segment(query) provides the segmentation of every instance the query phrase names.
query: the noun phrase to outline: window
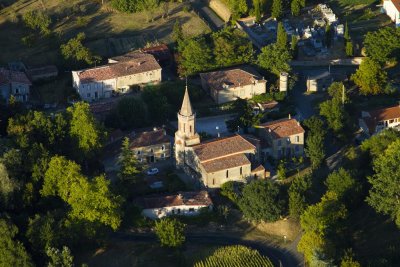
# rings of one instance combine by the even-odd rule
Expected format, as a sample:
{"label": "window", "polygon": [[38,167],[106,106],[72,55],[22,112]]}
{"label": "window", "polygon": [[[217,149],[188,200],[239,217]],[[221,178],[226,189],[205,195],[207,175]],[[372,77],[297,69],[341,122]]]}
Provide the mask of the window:
{"label": "window", "polygon": [[141,151],[139,149],[137,152],[137,155],[140,155],[141,153]]}
{"label": "window", "polygon": [[180,214],[181,213],[181,209],[178,209],[177,212],[177,214]]}
{"label": "window", "polygon": [[189,212],[194,212],[195,211],[194,208],[189,208]]}
{"label": "window", "polygon": [[150,152],[153,153],[153,149],[150,149]]}
{"label": "window", "polygon": [[190,131],[189,131],[191,134],[192,130],[192,126],[190,124]]}
{"label": "window", "polygon": [[290,144],[290,138],[287,138],[286,143],[289,144]]}
{"label": "window", "polygon": [[242,175],[242,167],[240,167],[240,175]]}
{"label": "window", "polygon": [[226,170],[226,178],[229,178],[229,170]]}
{"label": "window", "polygon": [[18,94],[19,94],[19,89],[17,87],[15,93]]}
{"label": "window", "polygon": [[165,153],[162,153],[161,156],[161,158],[165,158]]}
{"label": "window", "polygon": [[389,123],[393,123],[394,122],[393,118],[392,120],[389,120]]}
{"label": "window", "polygon": [[138,158],[140,159],[137,161],[142,162],[142,158]]}
{"label": "window", "polygon": [[212,184],[213,185],[215,185],[215,179],[213,177]]}
{"label": "window", "polygon": [[90,98],[91,96],[91,94],[89,93],[87,93],[87,97]]}
{"label": "window", "polygon": [[162,145],[161,150],[165,150],[165,145]]}
{"label": "window", "polygon": [[300,142],[300,136],[296,136],[295,139],[297,143]]}
{"label": "window", "polygon": [[172,213],[173,214],[175,214],[175,210],[173,208]]}

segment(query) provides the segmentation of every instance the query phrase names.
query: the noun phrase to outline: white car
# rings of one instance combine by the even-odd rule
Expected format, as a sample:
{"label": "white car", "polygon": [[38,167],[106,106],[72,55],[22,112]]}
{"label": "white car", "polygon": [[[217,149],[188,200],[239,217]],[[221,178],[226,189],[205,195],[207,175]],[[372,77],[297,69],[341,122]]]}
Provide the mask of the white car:
{"label": "white car", "polygon": [[158,168],[150,168],[152,169],[147,170],[146,174],[149,175],[155,175],[155,174],[159,173],[159,172]]}

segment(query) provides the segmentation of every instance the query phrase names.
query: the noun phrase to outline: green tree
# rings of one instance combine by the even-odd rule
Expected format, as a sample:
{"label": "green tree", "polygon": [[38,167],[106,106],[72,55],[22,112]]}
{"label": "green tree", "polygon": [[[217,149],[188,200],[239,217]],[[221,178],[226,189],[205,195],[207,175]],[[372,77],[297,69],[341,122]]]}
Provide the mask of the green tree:
{"label": "green tree", "polygon": [[344,33],[344,37],[345,41],[350,41],[351,39],[349,31],[349,29],[347,21],[346,21]]}
{"label": "green tree", "polygon": [[122,144],[120,157],[119,160],[120,170],[118,174],[119,178],[123,181],[127,181],[132,182],[134,183],[138,181],[138,177],[141,172],[141,168],[135,156],[133,151],[130,147],[130,142],[128,137],[125,137]]}
{"label": "green tree", "polygon": [[226,28],[212,34],[213,43],[214,45],[213,52],[215,60],[215,64],[218,66],[223,67],[231,66],[246,63],[250,63],[253,59],[253,48],[251,42],[238,31],[231,28]]}
{"label": "green tree", "polygon": [[293,180],[290,186],[288,191],[289,199],[289,213],[290,217],[297,220],[305,211],[309,204],[309,192],[312,186],[312,176],[308,174],[301,176],[296,176]]}
{"label": "green tree", "polygon": [[96,121],[91,112],[89,104],[83,102],[79,102],[74,104],[74,106],[67,108],[67,112],[70,117],[70,125],[69,134],[72,139],[76,144],[78,149],[78,153],[81,153],[84,158],[90,157],[102,147],[102,142],[104,133]]}
{"label": "green tree", "polygon": [[60,229],[58,228],[58,224],[56,220],[54,214],[48,213],[44,215],[37,214],[32,218],[29,219],[28,229],[27,230],[26,235],[29,241],[36,252],[43,252],[49,247],[55,246],[59,243],[60,239]]}
{"label": "green tree", "polygon": [[298,55],[298,36],[294,34],[292,34],[291,39],[291,50],[293,58],[296,59]]}
{"label": "green tree", "polygon": [[354,259],[354,254],[351,249],[350,250],[346,250],[344,256],[341,258],[340,267],[361,267],[361,264],[355,260]]}
{"label": "green tree", "polygon": [[387,129],[383,131],[378,135],[374,135],[368,139],[364,140],[361,146],[362,151],[368,153],[373,159],[377,159],[380,155],[384,154],[385,150],[393,143],[397,140],[400,139],[400,132],[396,130],[392,129]]}
{"label": "green tree", "polygon": [[334,244],[332,243],[331,238],[336,234],[335,231],[337,224],[347,216],[347,211],[345,207],[338,199],[337,195],[333,192],[328,191],[322,198],[320,202],[307,208],[300,218],[300,223],[304,233],[298,244],[298,251],[303,253],[306,261],[310,264],[315,259],[315,255],[322,254],[330,258],[332,257]]}
{"label": "green tree", "polygon": [[73,261],[73,257],[69,248],[65,246],[64,246],[62,250],[60,251],[59,249],[52,247],[48,247],[46,251],[47,256],[49,257],[49,261],[47,267],[72,267],[74,266]]}
{"label": "green tree", "polygon": [[346,201],[344,202],[349,202],[355,199],[355,197],[360,190],[360,185],[352,176],[348,170],[341,168],[329,174],[325,182],[328,191],[335,192],[339,199]]}
{"label": "green tree", "polygon": [[325,157],[325,148],[324,144],[326,132],[325,130],[323,121],[317,117],[314,116],[304,121],[304,125],[305,125],[307,129],[306,144],[305,152],[307,156],[310,159],[313,170],[319,167],[323,161]]}
{"label": "green tree", "polygon": [[251,105],[248,101],[244,99],[238,98],[233,104],[233,108],[237,113],[236,117],[230,120],[226,121],[226,124],[229,131],[234,132],[241,130],[248,132],[248,129],[252,126],[259,124],[261,117],[261,115],[255,115],[253,114],[253,110]]}
{"label": "green tree", "polygon": [[34,266],[31,260],[30,256],[21,242],[15,239],[18,232],[18,228],[14,225],[10,223],[3,219],[0,219],[0,266],[14,266],[29,267]]}
{"label": "green tree", "polygon": [[384,89],[387,82],[387,74],[377,62],[370,58],[365,58],[356,72],[351,77],[355,84],[360,87],[360,93],[364,95],[376,95],[382,93]]}
{"label": "green tree", "polygon": [[293,16],[299,16],[301,11],[302,10],[300,9],[305,7],[305,0],[292,0],[291,3],[291,12]]}
{"label": "green tree", "polygon": [[182,27],[180,22],[178,21],[180,20],[176,20],[174,24],[172,35],[173,40],[176,44],[178,48],[182,46],[178,45],[183,42],[184,38],[184,35]]}
{"label": "green tree", "polygon": [[185,241],[185,237],[184,233],[185,229],[185,225],[176,219],[166,218],[165,218],[156,222],[154,228],[157,236],[162,246],[171,247],[180,247]]}
{"label": "green tree", "polygon": [[23,14],[22,18],[26,26],[34,30],[39,30],[42,35],[49,35],[51,31],[50,31],[49,27],[51,23],[51,19],[48,15],[41,11],[37,10],[33,10],[27,12]]}
{"label": "green tree", "polygon": [[106,119],[106,125],[115,128],[120,128],[124,130],[134,128],[141,128],[148,124],[147,111],[145,105],[141,100],[134,97],[123,97],[117,104]]}
{"label": "green tree", "polygon": [[153,19],[154,13],[157,8],[159,5],[159,0],[142,0],[137,3],[140,4],[140,9],[144,11],[147,15],[147,19],[149,22],[154,20]]}
{"label": "green tree", "polygon": [[352,57],[354,52],[353,49],[353,44],[351,40],[347,41],[346,42],[346,46],[345,48],[346,56],[351,57]]}
{"label": "green tree", "polygon": [[253,0],[254,13],[255,13],[256,22],[260,22],[261,18],[261,5],[260,0]]}
{"label": "green tree", "polygon": [[275,183],[269,181],[261,180],[255,180],[244,186],[242,193],[242,197],[238,203],[241,211],[246,218],[253,221],[274,221],[278,220],[284,211],[284,202],[281,198],[279,192],[279,186]]}
{"label": "green tree", "polygon": [[283,5],[282,0],[273,0],[272,9],[271,13],[272,17],[278,20],[283,16]]}
{"label": "green tree", "polygon": [[279,22],[277,28],[277,38],[276,45],[278,48],[283,50],[288,48],[287,47],[288,37],[282,22]]}
{"label": "green tree", "polygon": [[7,170],[5,165],[0,161],[0,208],[9,208],[12,202],[14,192],[19,189],[20,186],[18,182],[13,179],[10,178]]}
{"label": "green tree", "polygon": [[282,160],[281,160],[278,166],[277,171],[277,175],[279,180],[285,180],[287,177],[286,169],[285,164],[286,163]]}
{"label": "green tree", "polygon": [[115,230],[119,227],[121,220],[120,208],[122,201],[121,197],[117,196],[110,191],[110,181],[106,180],[104,176],[99,176],[90,180],[81,174],[81,170],[79,165],[72,161],[66,160],[64,157],[56,156],[51,159],[45,175],[43,187],[41,191],[42,196],[57,196],[70,205],[71,209],[68,214],[71,219],[81,220],[103,224],[109,226]]}
{"label": "green tree", "polygon": [[71,59],[80,62],[85,62],[90,65],[100,61],[100,59],[98,56],[94,56],[90,50],[86,47],[84,46],[82,42],[84,41],[86,37],[84,33],[78,33],[76,37],[69,40],[66,44],[62,44],[60,47],[62,56],[67,60]]}
{"label": "green tree", "polygon": [[258,56],[257,62],[260,67],[265,69],[277,75],[281,72],[289,72],[291,68],[290,67],[289,63],[292,58],[290,52],[286,49],[282,49],[276,46],[276,44],[272,44],[261,48],[261,52]]}
{"label": "green tree", "polygon": [[327,23],[325,29],[325,43],[328,48],[331,47],[332,37],[333,34],[331,26],[329,23]]}
{"label": "green tree", "polygon": [[369,57],[376,62],[381,64],[385,64],[387,62],[392,62],[397,60],[399,53],[400,44],[398,41],[400,37],[400,30],[390,27],[383,27],[376,31],[372,32],[368,32],[365,37],[364,42],[365,51],[368,57]]}
{"label": "green tree", "polygon": [[158,88],[153,86],[154,87],[146,87],[142,94],[142,98],[146,104],[149,117],[150,121],[157,123],[164,123],[170,116],[171,112],[171,106],[169,103],[168,99]]}
{"label": "green tree", "polygon": [[223,183],[221,187],[221,194],[229,199],[233,202],[237,204],[240,198],[240,195],[243,188],[244,184],[240,182],[230,181]]}
{"label": "green tree", "polygon": [[195,38],[192,38],[182,43],[180,47],[184,47],[179,49],[181,52],[181,57],[179,61],[180,66],[179,67],[179,71],[180,75],[186,76],[188,75],[192,75],[198,72],[208,70],[212,64],[212,53],[210,47],[208,46],[204,37],[199,37]]}
{"label": "green tree", "polygon": [[392,217],[399,228],[400,226],[400,207],[399,203],[400,195],[400,167],[399,163],[400,153],[400,140],[395,140],[386,150],[383,154],[379,155],[375,161],[374,159],[373,167],[375,174],[367,178],[372,186],[369,192],[369,196],[367,197],[367,201],[376,211]]}
{"label": "green tree", "polygon": [[235,21],[241,17],[242,15],[246,14],[248,10],[247,1],[245,0],[227,0],[229,8],[232,13],[232,20]]}

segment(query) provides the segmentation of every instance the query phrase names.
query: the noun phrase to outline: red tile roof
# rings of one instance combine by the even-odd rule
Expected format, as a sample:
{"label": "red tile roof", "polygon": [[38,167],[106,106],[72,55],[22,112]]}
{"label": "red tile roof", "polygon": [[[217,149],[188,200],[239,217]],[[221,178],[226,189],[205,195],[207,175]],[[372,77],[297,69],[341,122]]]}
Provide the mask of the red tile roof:
{"label": "red tile roof", "polygon": [[107,65],[89,69],[84,70],[77,72],[82,84],[83,83],[89,83],[95,81],[100,81],[117,78],[150,71],[161,69],[161,67],[152,55],[148,54],[141,54],[142,56],[125,61],[113,63]]}
{"label": "red tile roof", "polygon": [[169,49],[167,45],[165,44],[161,44],[161,45],[144,48],[142,50],[143,52],[151,54],[157,59],[161,61],[165,60],[169,60],[171,58],[171,54]]}
{"label": "red tile roof", "polygon": [[176,195],[159,196],[149,197],[144,197],[135,201],[144,209],[151,209],[168,207],[181,206],[185,205],[186,206],[208,206],[212,205],[212,201],[207,192],[205,191],[201,191],[197,192],[181,192]]}
{"label": "red tile roof", "polygon": [[370,116],[370,117],[363,118],[369,129],[370,133],[374,133],[378,122],[400,118],[400,106],[398,105],[392,107],[374,110],[368,112]]}
{"label": "red tile roof", "polygon": [[261,79],[250,73],[241,69],[232,69],[230,70],[225,70],[205,73],[201,73],[200,76],[207,84],[211,90],[223,90],[226,88],[232,88],[249,85],[263,79]]}
{"label": "red tile roof", "polygon": [[234,154],[245,153],[250,150],[255,150],[255,146],[239,135],[234,135],[234,136],[222,138],[200,144],[193,147],[194,152],[197,156],[201,162],[202,162]]}
{"label": "red tile roof", "polygon": [[210,173],[219,171],[245,165],[249,165],[251,164],[247,157],[243,154],[236,154],[232,155],[204,162],[202,165],[207,173]]}
{"label": "red tile roof", "polygon": [[25,84],[27,85],[31,85],[31,83],[30,81],[24,72],[7,70],[8,69],[2,68],[0,68],[0,84],[17,83]]}
{"label": "red tile roof", "polygon": [[155,130],[146,132],[139,133],[131,137],[131,142],[130,147],[133,148],[144,147],[158,144],[169,143],[170,139],[166,134],[163,128],[159,130]]}
{"label": "red tile roof", "polygon": [[261,124],[260,126],[266,129],[271,135],[274,139],[278,139],[288,137],[297,134],[304,133],[305,131],[300,124],[296,119],[289,119],[285,118],[285,119],[278,120]]}

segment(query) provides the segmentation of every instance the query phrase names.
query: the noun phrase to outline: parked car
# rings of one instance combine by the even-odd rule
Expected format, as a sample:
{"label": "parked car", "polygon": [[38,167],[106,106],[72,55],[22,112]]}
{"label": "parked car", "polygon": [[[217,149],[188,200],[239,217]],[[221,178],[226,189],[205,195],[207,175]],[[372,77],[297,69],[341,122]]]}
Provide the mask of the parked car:
{"label": "parked car", "polygon": [[152,168],[148,170],[147,170],[146,174],[149,175],[154,175],[159,173],[159,172],[158,168]]}

